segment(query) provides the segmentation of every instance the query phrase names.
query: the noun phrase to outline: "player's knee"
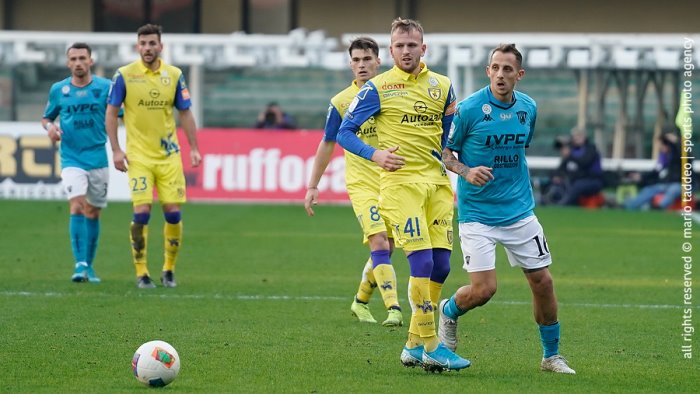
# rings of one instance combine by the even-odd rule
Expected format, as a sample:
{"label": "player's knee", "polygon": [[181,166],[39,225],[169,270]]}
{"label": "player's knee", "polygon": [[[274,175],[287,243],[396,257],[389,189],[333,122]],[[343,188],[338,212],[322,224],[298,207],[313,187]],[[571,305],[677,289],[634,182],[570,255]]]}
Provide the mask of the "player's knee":
{"label": "player's knee", "polygon": [[85,213],[84,205],[86,205],[85,200],[85,198],[81,196],[82,197],[78,197],[71,199],[69,203],[70,213],[74,215],[84,215]]}
{"label": "player's knee", "polygon": [[547,270],[538,271],[536,274],[530,274],[530,278],[529,282],[533,291],[538,294],[544,294],[553,292],[553,281],[552,277]]}
{"label": "player's knee", "polygon": [[483,305],[487,303],[496,293],[497,289],[495,285],[489,284],[473,288],[472,293],[473,298],[476,305]]}
{"label": "player's knee", "polygon": [[368,236],[368,240],[370,249],[375,250],[392,250],[392,245],[390,244],[386,233],[382,231],[382,233],[373,234]]}
{"label": "player's knee", "polygon": [[86,202],[83,206],[83,210],[85,217],[91,219],[95,219],[99,218],[100,214],[101,208],[92,205]]}
{"label": "player's knee", "polygon": [[450,272],[450,260],[451,250],[437,248],[433,250],[433,268],[431,276],[431,280],[438,283],[444,283]]}
{"label": "player's knee", "polygon": [[181,220],[181,212],[179,211],[173,211],[169,212],[164,212],[164,217],[166,222],[170,224],[176,224],[180,222]]}

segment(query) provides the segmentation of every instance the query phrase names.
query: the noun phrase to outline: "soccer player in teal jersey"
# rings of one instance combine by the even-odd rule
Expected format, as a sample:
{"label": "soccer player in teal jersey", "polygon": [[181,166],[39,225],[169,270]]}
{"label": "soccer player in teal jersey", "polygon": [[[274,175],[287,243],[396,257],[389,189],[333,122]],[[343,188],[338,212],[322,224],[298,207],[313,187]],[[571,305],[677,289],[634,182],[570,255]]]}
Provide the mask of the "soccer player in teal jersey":
{"label": "soccer player in teal jersey", "polygon": [[[119,68],[113,78],[106,115],[106,127],[113,153],[113,161],[116,169],[128,173],[133,209],[133,220],[130,226],[131,250],[139,288],[155,288],[147,267],[147,246],[148,230],[154,190],[157,190],[164,215],[164,262],[161,272],[161,283],[166,287],[176,287],[174,271],[182,242],[183,226],[181,218],[181,206],[186,200],[186,185],[173,111],[173,107],[177,108],[181,124],[190,146],[190,159],[193,167],[197,167],[201,161],[196,135],[196,126],[188,90],[181,70],[164,62],[160,56],[163,46],[161,39],[162,30],[159,25],[146,24],[137,30],[137,46],[140,56],[139,60]],[[123,104],[126,130],[126,153],[121,149],[117,136],[118,125],[117,114]]]}
{"label": "soccer player in teal jersey", "polygon": [[[345,175],[347,190],[354,210],[363,231],[363,241],[368,244],[371,251],[369,260],[365,264],[359,288],[351,307],[351,312],[362,322],[377,323],[369,309],[368,302],[375,288],[379,287],[389,317],[381,324],[390,327],[402,325],[403,319],[397,296],[396,277],[390,258],[394,245],[393,239],[388,237],[386,224],[378,212],[379,178],[380,168],[367,160],[346,152],[345,157],[346,170]],[[359,37],[350,44],[348,51],[350,55],[350,67],[355,77],[352,84],[332,98],[326,121],[324,136],[318,147],[305,198],[305,208],[309,216],[315,215],[312,206],[317,203],[319,195],[318,185],[329,162],[336,144],[337,133],[344,114],[357,93],[367,80],[377,75],[380,63],[378,56],[379,48],[375,40],[368,37]],[[362,140],[373,146],[377,146],[377,137],[374,119],[370,118],[360,129],[359,135]]]}
{"label": "soccer player in teal jersey", "polygon": [[490,84],[459,103],[443,156],[446,167],[461,176],[458,180],[458,209],[459,234],[464,257],[464,269],[469,272],[470,285],[461,287],[450,299],[439,302],[440,317],[439,338],[454,350],[457,344],[457,318],[470,310],[486,304],[496,292],[495,250],[497,242],[503,244],[511,266],[522,268],[533,295],[534,318],[537,323],[544,352],[540,369],[559,373],[576,374],[559,353],[560,326],[557,315],[557,306],[552,277],[548,268],[552,261],[542,227],[533,212],[534,202],[525,152],[532,138],[536,121],[537,109],[535,101],[524,93],[514,90],[516,83],[523,78],[522,55],[513,44],[502,44],[492,51],[486,71]]}
{"label": "soccer player in teal jersey", "polygon": [[[109,177],[107,153],[105,145],[107,138],[104,124],[110,80],[91,75],[92,58],[90,46],[84,43],[75,43],[67,49],[67,66],[71,72],[71,76],[52,85],[43,117],[41,121],[52,141],[60,143],[61,172],[62,184],[69,200],[70,217],[69,230],[75,265],[72,281],[99,283],[100,281],[93,268],[93,263],[100,233],[100,212],[107,204],[107,194]],[[60,117],[59,125],[53,122]]]}
{"label": "soccer player in teal jersey", "polygon": [[[408,294],[412,310],[408,339],[399,359],[406,366],[422,365],[428,371],[457,370],[469,367],[470,362],[458,356],[438,340],[435,329],[434,314],[443,284],[449,273],[452,242],[452,223],[454,208],[454,196],[449,179],[441,159],[441,154],[452,120],[456,103],[451,82],[446,76],[431,71],[420,61],[426,50],[421,24],[413,20],[398,18],[392,23],[390,52],[394,61],[394,68],[373,78],[364,85],[350,105],[340,128],[337,140],[344,149],[378,164],[383,170],[380,174],[379,211],[391,227],[396,244],[406,252],[410,270]],[[375,120],[378,139],[378,148],[362,142],[355,132],[373,115]]]}

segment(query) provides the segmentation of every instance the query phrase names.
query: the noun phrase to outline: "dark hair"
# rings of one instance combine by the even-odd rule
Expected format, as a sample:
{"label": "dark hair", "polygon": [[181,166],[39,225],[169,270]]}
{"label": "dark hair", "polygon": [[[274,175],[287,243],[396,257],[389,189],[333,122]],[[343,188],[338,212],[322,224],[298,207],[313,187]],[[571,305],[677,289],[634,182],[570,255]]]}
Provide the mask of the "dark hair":
{"label": "dark hair", "polygon": [[419,22],[411,19],[406,19],[398,17],[392,22],[391,29],[391,33],[397,31],[405,32],[409,32],[412,30],[416,30],[420,32],[421,38],[424,34],[423,28]]}
{"label": "dark hair", "polygon": [[523,58],[521,53],[516,47],[514,43],[508,44],[501,44],[492,50],[489,58],[489,62],[490,62],[495,52],[499,52],[506,53],[510,53],[514,54],[519,67],[522,67],[522,60]]}
{"label": "dark hair", "polygon": [[160,41],[162,32],[162,28],[160,25],[154,24],[147,24],[138,28],[137,32],[137,36],[156,34],[157,34],[158,38],[159,42]]}
{"label": "dark hair", "polygon": [[376,41],[370,37],[362,36],[364,37],[359,37],[352,41],[348,49],[349,54],[352,56],[352,51],[356,49],[365,50],[371,50],[377,58],[379,54],[379,47]]}
{"label": "dark hair", "polygon": [[75,42],[77,43],[73,43],[66,51],[66,55],[72,49],[86,49],[88,53],[90,56],[92,51],[91,48],[87,43],[81,42]]}

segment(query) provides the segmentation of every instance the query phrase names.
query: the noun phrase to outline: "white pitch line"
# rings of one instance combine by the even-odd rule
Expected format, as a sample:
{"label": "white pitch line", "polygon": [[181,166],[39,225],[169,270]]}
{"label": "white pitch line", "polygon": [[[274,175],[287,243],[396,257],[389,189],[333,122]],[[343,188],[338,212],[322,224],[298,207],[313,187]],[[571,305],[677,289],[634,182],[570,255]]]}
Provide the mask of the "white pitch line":
{"label": "white pitch line", "polygon": [[[157,294],[142,292],[130,292],[125,294],[105,293],[71,293],[49,292],[7,291],[1,291],[0,296],[9,297],[48,297],[46,298],[79,297],[85,296],[94,297],[122,297],[125,295],[134,295],[138,297],[149,297],[167,299],[207,299],[241,301],[275,301],[279,300],[286,301],[347,301],[349,297],[329,296],[306,296],[302,295],[298,296],[282,295],[236,295],[214,294]],[[683,309],[687,308],[696,309],[700,309],[700,305],[696,306],[663,304],[633,304],[627,303],[623,304],[603,303],[569,303],[559,302],[560,306],[591,308],[647,309]],[[530,305],[531,301],[495,300],[488,303],[494,304],[507,305]],[[408,301],[403,299],[404,304]]]}
{"label": "white pitch line", "polygon": [[693,212],[691,216],[695,221],[696,223],[700,224],[700,213],[698,212]]}

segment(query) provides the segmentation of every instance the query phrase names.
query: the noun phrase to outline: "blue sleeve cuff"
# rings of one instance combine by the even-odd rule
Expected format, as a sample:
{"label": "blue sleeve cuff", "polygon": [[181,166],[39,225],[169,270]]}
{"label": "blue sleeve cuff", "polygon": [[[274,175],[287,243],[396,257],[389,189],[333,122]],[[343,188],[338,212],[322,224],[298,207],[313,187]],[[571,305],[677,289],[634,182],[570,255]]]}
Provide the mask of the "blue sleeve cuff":
{"label": "blue sleeve cuff", "polygon": [[371,161],[376,148],[366,144],[353,132],[346,128],[341,128],[337,137],[337,142],[347,151]]}

